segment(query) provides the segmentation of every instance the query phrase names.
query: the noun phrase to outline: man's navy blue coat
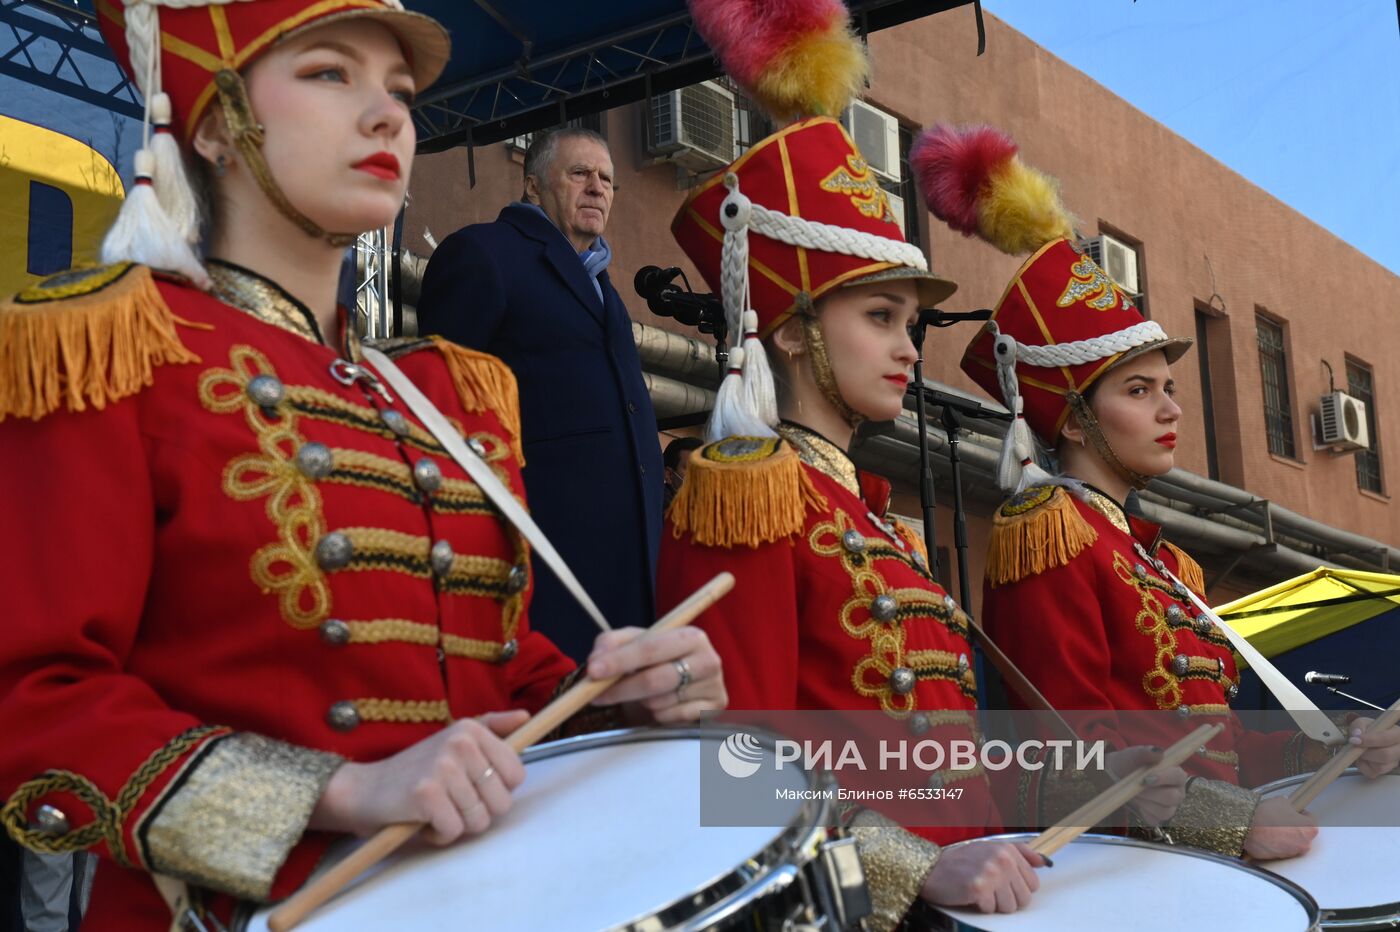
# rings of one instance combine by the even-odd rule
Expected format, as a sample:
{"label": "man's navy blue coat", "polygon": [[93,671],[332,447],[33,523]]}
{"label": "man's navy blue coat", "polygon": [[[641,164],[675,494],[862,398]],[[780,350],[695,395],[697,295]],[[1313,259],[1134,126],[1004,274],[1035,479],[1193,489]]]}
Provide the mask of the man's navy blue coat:
{"label": "man's navy blue coat", "polygon": [[[516,203],[504,208],[495,222],[468,226],[449,236],[434,252],[426,269],[418,309],[420,333],[438,333],[460,344],[499,356],[515,372],[520,391],[526,491],[532,515],[613,626],[650,625],[654,619],[653,589],[662,515],[663,471],[654,413],[643,378],[628,313],[604,270],[599,277],[605,301],[601,301],[570,242],[540,211]],[[598,629],[539,558],[535,560],[530,621],[577,661],[587,657]]]}

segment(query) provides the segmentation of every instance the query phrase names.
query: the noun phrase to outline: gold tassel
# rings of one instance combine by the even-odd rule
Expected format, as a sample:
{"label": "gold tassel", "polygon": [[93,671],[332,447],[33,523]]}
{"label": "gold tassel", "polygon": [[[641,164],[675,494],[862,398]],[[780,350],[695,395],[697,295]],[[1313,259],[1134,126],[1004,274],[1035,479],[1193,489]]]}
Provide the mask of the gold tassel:
{"label": "gold tassel", "polygon": [[703,447],[692,456],[682,485],[667,513],[677,539],[689,533],[698,544],[728,548],[743,546],[753,548],[802,532],[808,510],[823,511],[828,504],[812,483],[794,449],[779,439],[732,437]]}
{"label": "gold tassel", "polygon": [[1188,554],[1182,549],[1168,541],[1163,540],[1161,544],[1172,553],[1177,563],[1176,575],[1188,588],[1204,599],[1205,595],[1204,575],[1201,566]]}
{"label": "gold tassel", "polygon": [[1012,583],[1068,563],[1096,541],[1098,535],[1079,512],[1067,492],[1062,487],[1040,486],[1029,489],[1005,503],[994,516],[989,545],[987,577],[993,587]]}
{"label": "gold tassel", "polygon": [[521,437],[519,397],[516,378],[508,366],[497,357],[460,346],[439,336],[432,336],[431,340],[446,361],[463,407],[474,414],[489,411],[495,414],[510,435],[510,449],[523,466],[524,460]]}
{"label": "gold tassel", "polygon": [[20,292],[13,301],[0,305],[0,421],[9,416],[38,419],[62,407],[77,413],[91,406],[99,410],[152,384],[155,366],[200,362],[181,342],[175,325],[186,323],[174,315],[161,296],[149,268],[128,263],[80,272],[63,273]]}

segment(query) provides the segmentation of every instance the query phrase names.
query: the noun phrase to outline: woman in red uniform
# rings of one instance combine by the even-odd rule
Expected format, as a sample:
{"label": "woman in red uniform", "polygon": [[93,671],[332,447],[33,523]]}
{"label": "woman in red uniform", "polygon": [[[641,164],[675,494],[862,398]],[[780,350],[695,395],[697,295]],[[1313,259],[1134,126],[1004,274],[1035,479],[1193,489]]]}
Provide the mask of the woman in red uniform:
{"label": "woman in red uniform", "polygon": [[[482,831],[506,810],[524,769],[502,739],[571,679],[571,663],[527,625],[528,547],[368,363],[335,291],[343,249],[355,233],[389,224],[403,201],[415,141],[408,106],[447,61],[447,36],[435,22],[379,0],[258,0],[214,5],[99,4],[102,29],[149,102],[157,130],[137,158],[137,181],[105,246],[107,266],[52,277],[0,307],[0,497],[7,631],[0,648],[0,784],[6,830],[35,851],[101,853],[86,929],[168,928],[170,915],[146,872],[176,877],[204,891],[195,901],[206,916],[228,923],[235,901],[281,899],[301,884],[337,835],[419,820],[437,844]],[[515,383],[497,359],[428,340],[401,342],[392,355],[517,495],[522,495]],[[685,721],[726,702],[717,657],[700,630],[634,641],[635,631],[600,636],[589,675],[630,674],[602,698],[609,703],[642,701],[657,721]],[[201,217],[181,170],[182,151],[209,187],[207,261],[195,257]]]}
{"label": "woman in red uniform", "polygon": [[[1058,709],[1160,712],[1182,720],[1226,714],[1239,686],[1230,643],[1189,596],[1205,597],[1201,568],[1128,505],[1134,492],[1172,467],[1181,413],[1170,367],[1191,345],[1146,320],[1113,281],[1073,243],[1070,217],[1059,202],[1053,182],[1019,162],[1013,141],[988,127],[959,131],[937,126],[919,139],[911,156],[931,211],[961,232],[980,235],[1010,254],[1032,253],[1013,277],[987,328],[971,342],[961,364],[965,372],[1018,416],[1004,446],[1000,482],[1013,495],[994,516],[982,617],[988,632]],[[1305,852],[1317,829],[1282,799],[1263,802],[1242,788],[1319,766],[1330,752],[1299,732],[1251,733],[1230,715],[1226,730],[1185,767],[1195,777],[1169,831],[1177,840],[1227,853],[1274,859]],[[1360,765],[1374,776],[1393,769],[1400,754],[1400,728],[1354,740],[1369,748]],[[1167,743],[1178,735],[1165,718],[1144,715],[1133,718],[1134,739]],[[1055,452],[1061,472],[1052,478],[1034,464],[1031,433]],[[1121,742],[1120,719],[1110,714],[1090,717],[1103,736]]]}

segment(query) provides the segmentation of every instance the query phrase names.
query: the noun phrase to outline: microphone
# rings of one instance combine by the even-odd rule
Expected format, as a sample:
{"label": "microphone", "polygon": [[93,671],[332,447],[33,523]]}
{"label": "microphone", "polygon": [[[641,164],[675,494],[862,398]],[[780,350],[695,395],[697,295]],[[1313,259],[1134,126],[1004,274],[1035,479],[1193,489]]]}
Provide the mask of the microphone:
{"label": "microphone", "polygon": [[722,341],[727,337],[727,330],[721,301],[712,294],[698,294],[690,291],[688,281],[685,291],[673,282],[678,275],[684,280],[684,272],[678,267],[661,268],[656,266],[644,266],[634,275],[634,288],[638,295],[645,299],[650,310],[659,316],[672,317],[682,324],[695,327],[702,333],[713,334]]}
{"label": "microphone", "polygon": [[989,309],[981,309],[965,312],[948,312],[933,308],[920,309],[917,322],[918,326],[926,327],[945,328],[957,322],[970,321],[984,321],[990,319],[993,312]]}
{"label": "microphone", "polygon": [[1305,682],[1312,684],[1327,685],[1336,685],[1350,683],[1351,677],[1347,675],[1323,673],[1315,671],[1310,671],[1305,674],[1304,678]]}

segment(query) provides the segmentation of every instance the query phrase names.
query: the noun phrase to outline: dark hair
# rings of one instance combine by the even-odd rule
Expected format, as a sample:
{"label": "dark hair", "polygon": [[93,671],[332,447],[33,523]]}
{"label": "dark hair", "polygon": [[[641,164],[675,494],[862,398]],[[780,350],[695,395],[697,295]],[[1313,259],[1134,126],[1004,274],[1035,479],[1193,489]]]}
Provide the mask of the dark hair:
{"label": "dark hair", "polygon": [[666,448],[663,455],[663,461],[666,468],[674,470],[678,468],[683,454],[698,449],[704,445],[703,441],[696,437],[682,437],[673,440]]}

